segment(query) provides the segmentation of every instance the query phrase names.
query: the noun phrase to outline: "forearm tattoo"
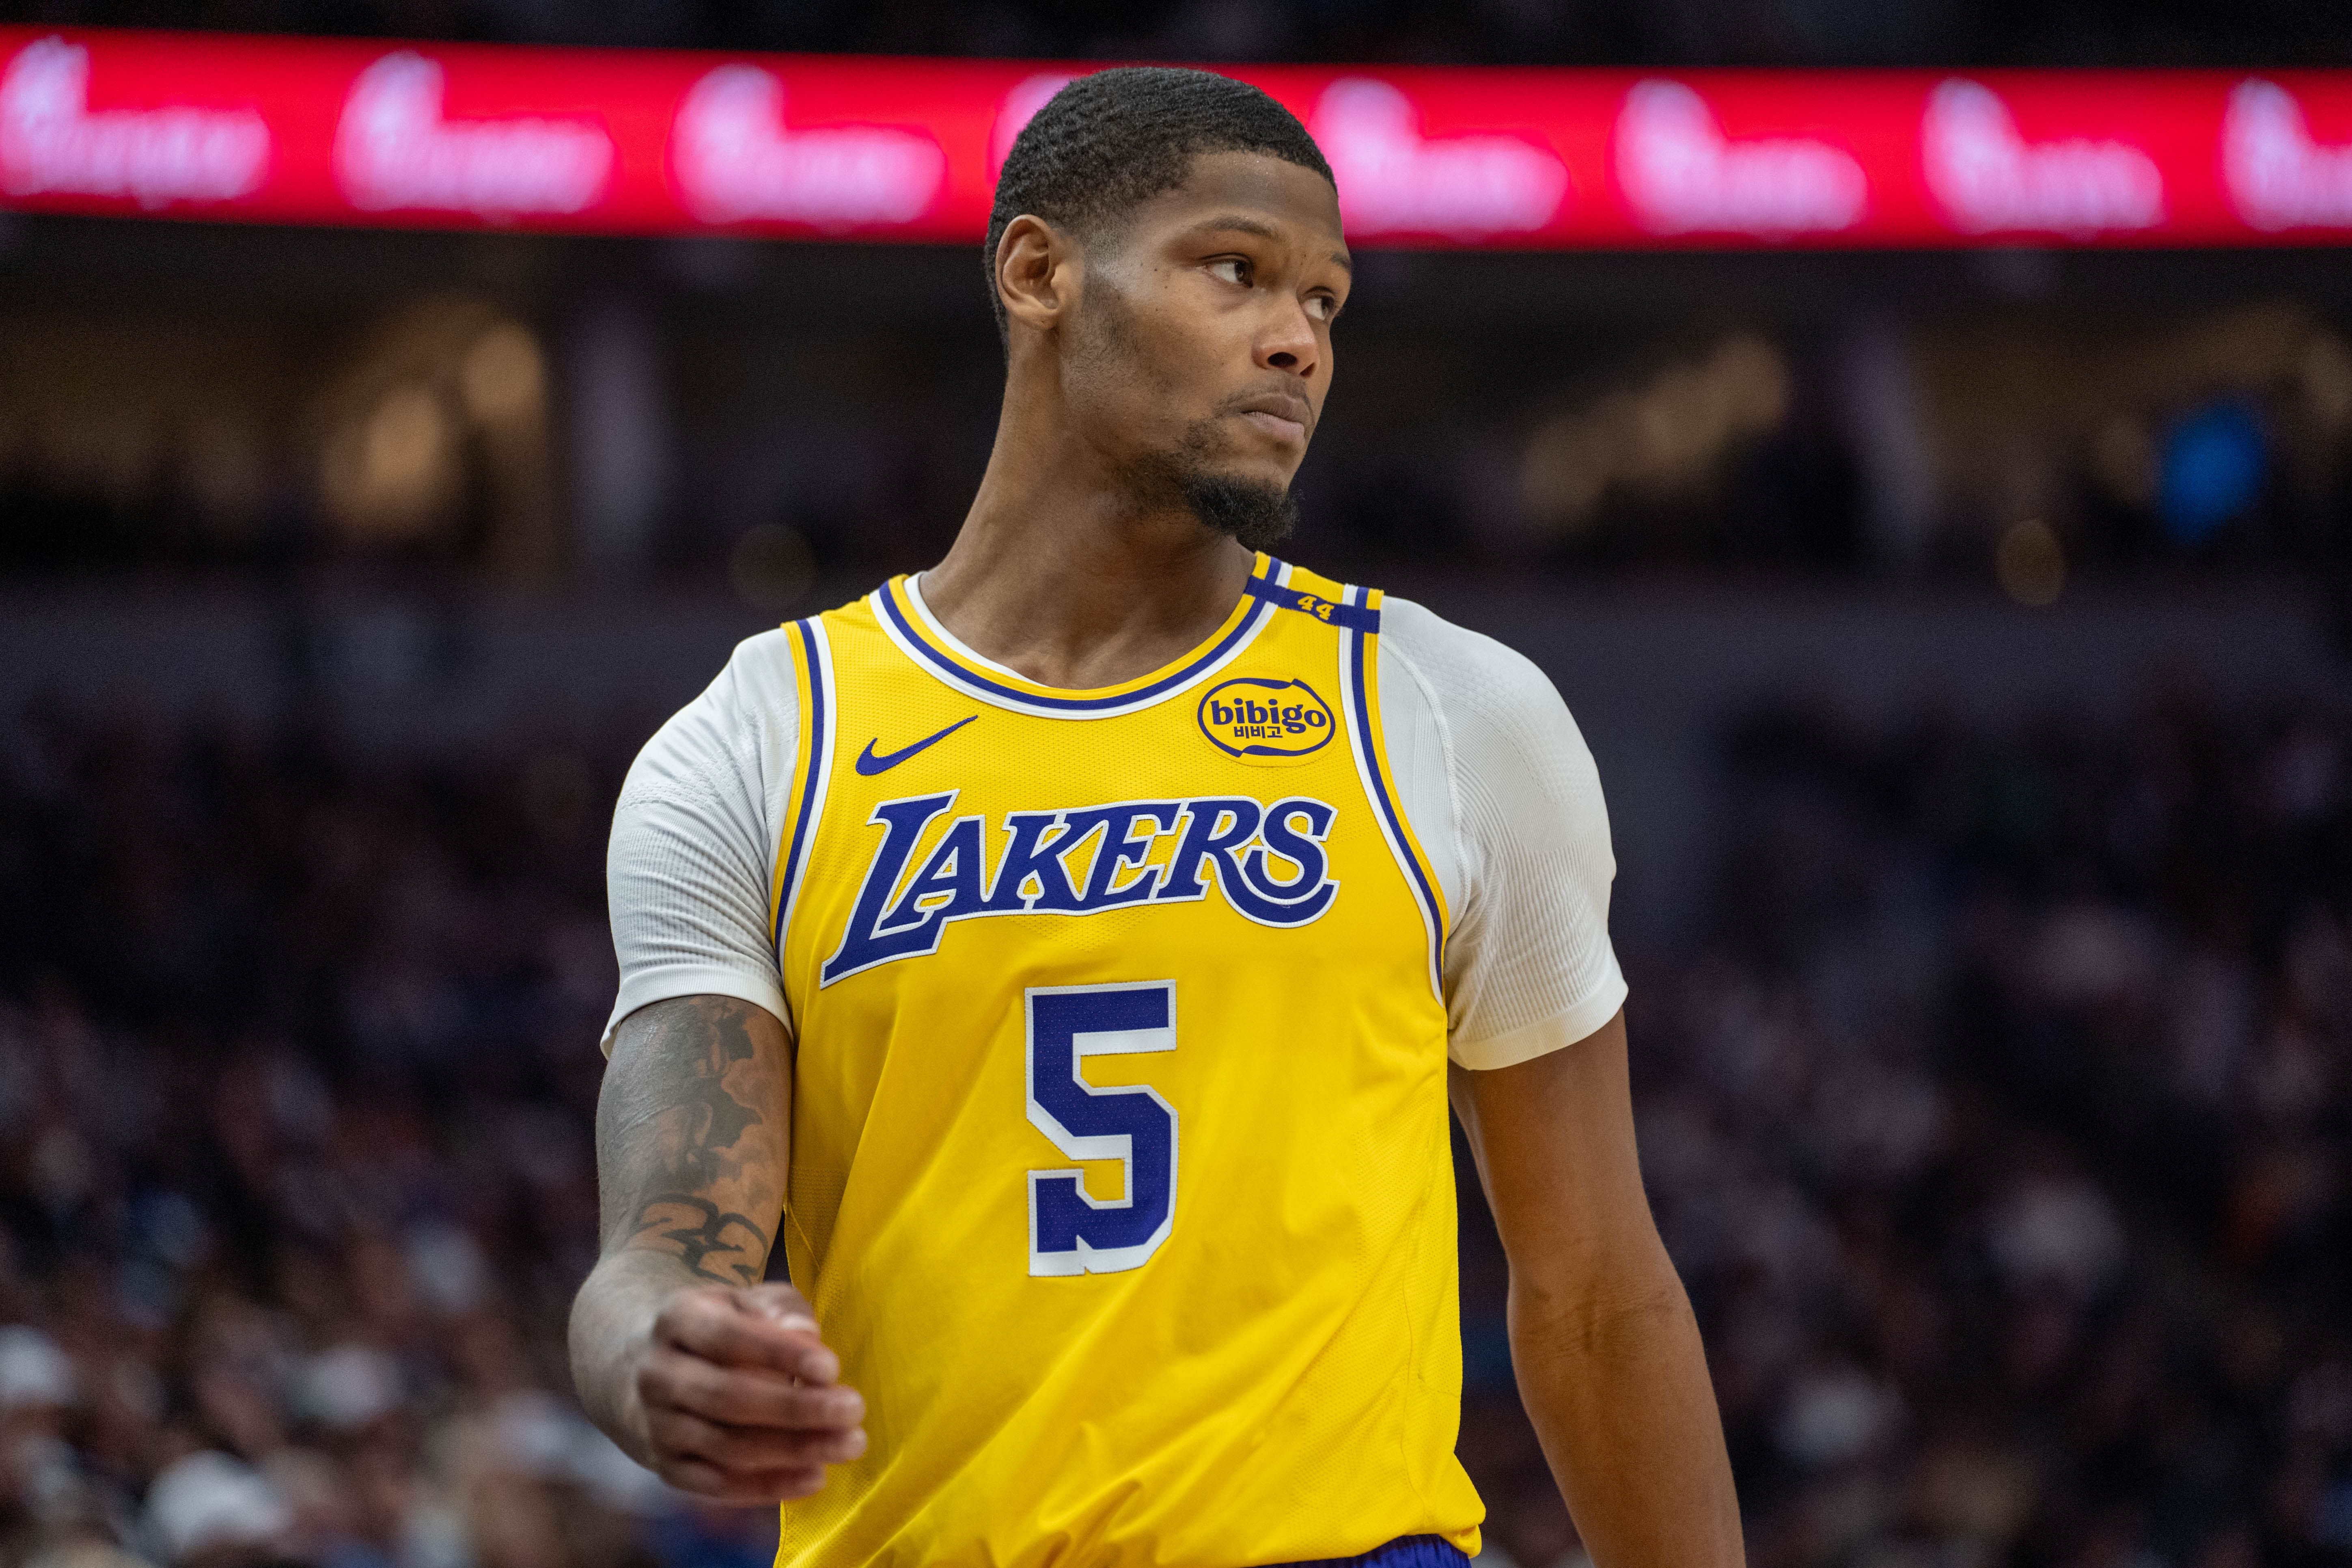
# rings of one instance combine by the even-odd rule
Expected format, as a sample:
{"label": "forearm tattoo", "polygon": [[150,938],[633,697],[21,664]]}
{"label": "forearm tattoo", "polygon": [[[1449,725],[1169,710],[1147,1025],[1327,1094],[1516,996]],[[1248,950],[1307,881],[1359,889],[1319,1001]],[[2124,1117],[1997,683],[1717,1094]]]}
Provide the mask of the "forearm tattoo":
{"label": "forearm tattoo", "polygon": [[596,1136],[604,1252],[648,1250],[670,1255],[699,1279],[747,1286],[761,1279],[783,1198],[789,1089],[787,1046],[782,1026],[762,1009],[730,997],[696,996],[654,1005],[633,1016],[624,1026],[599,1099]]}

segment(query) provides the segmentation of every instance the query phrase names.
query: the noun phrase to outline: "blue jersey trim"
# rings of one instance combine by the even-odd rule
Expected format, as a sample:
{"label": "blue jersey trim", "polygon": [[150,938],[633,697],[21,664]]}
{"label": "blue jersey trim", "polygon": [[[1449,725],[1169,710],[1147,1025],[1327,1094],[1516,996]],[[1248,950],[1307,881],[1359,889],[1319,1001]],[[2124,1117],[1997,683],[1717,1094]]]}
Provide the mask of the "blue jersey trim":
{"label": "blue jersey trim", "polygon": [[1342,629],[1369,633],[1379,630],[1380,613],[1376,608],[1350,604],[1335,603],[1301,589],[1281,585],[1267,578],[1254,575],[1245,582],[1244,591],[1280,607],[1313,616]]}
{"label": "blue jersey trim", "polygon": [[776,902],[775,929],[771,937],[780,952],[795,881],[801,867],[802,851],[813,830],[820,782],[824,775],[830,744],[829,719],[824,671],[814,619],[793,624],[800,640],[810,689],[809,711],[802,717],[809,736],[808,763]]}
{"label": "blue jersey trim", "polygon": [[1437,973],[1442,975],[1445,926],[1442,904],[1429,882],[1391,791],[1385,758],[1380,752],[1370,717],[1366,682],[1366,651],[1377,631],[1378,610],[1363,604],[1370,592],[1358,585],[1346,588],[1349,605],[1372,620],[1371,628],[1359,628],[1349,633],[1352,718],[1378,805],[1385,819],[1396,855],[1407,867],[1433,932]]}
{"label": "blue jersey trim", "polygon": [[[1126,710],[1153,700],[1192,681],[1252,636],[1265,617],[1269,605],[1283,604],[1297,609],[1295,593],[1279,588],[1269,577],[1253,576],[1245,584],[1245,592],[1258,601],[1219,641],[1178,668],[1144,686],[1096,696],[1057,695],[1005,684],[972,668],[935,646],[901,607],[887,585],[873,597],[907,644],[918,651],[941,676],[1002,700],[1055,712],[1086,714]],[[1268,572],[1279,574],[1283,564],[1269,558]]]}

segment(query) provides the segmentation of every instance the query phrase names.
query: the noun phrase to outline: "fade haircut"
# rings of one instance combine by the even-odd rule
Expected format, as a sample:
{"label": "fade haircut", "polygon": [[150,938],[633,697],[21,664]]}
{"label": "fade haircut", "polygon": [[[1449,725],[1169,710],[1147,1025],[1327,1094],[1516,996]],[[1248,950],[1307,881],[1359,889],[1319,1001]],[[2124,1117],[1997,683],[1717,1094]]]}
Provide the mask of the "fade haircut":
{"label": "fade haircut", "polygon": [[994,277],[998,245],[1013,219],[1026,213],[1089,239],[1145,201],[1182,185],[1200,153],[1236,151],[1269,154],[1332,180],[1331,169],[1311,136],[1291,112],[1258,88],[1209,71],[1171,68],[1117,68],[1078,78],[1062,88],[1018,133],[999,175],[984,251],[990,300],[1002,337],[1009,337],[1009,325]]}

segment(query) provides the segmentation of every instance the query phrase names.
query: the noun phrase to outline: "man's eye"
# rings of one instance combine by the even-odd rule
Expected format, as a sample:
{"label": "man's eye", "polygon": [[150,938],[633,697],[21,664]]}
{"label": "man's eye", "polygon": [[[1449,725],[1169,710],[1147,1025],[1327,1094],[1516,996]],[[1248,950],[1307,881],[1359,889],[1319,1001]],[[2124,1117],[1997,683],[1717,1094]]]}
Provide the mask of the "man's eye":
{"label": "man's eye", "polygon": [[1311,318],[1317,321],[1328,322],[1335,317],[1337,312],[1336,303],[1330,296],[1316,295],[1309,298],[1307,307]]}
{"label": "man's eye", "polygon": [[1246,284],[1248,280],[1248,264],[1240,258],[1224,258],[1211,263],[1209,268],[1212,275],[1224,281],[1237,285]]}

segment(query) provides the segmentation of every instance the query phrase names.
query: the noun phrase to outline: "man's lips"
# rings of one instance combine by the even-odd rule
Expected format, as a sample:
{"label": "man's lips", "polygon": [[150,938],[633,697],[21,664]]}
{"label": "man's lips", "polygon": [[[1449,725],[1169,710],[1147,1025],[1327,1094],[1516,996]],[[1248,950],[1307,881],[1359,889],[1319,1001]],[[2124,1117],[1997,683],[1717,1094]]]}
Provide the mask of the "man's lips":
{"label": "man's lips", "polygon": [[1271,394],[1253,398],[1239,405],[1237,411],[1257,428],[1280,441],[1303,443],[1307,432],[1310,410],[1306,399],[1291,395]]}
{"label": "man's lips", "polygon": [[1301,441],[1305,438],[1306,427],[1303,422],[1262,410],[1244,410],[1244,416],[1259,429],[1278,439],[1286,441]]}

